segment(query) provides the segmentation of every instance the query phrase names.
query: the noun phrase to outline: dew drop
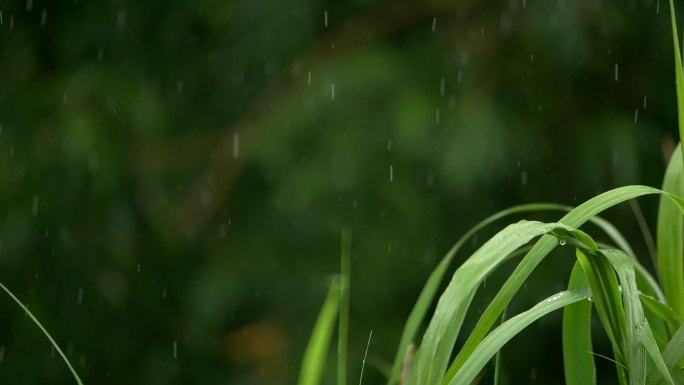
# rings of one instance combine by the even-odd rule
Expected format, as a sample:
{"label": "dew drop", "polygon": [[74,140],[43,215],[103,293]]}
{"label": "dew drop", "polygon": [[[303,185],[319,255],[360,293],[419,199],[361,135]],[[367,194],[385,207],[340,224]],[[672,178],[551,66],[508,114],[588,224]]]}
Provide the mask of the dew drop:
{"label": "dew drop", "polygon": [[560,239],[559,241],[559,245],[564,246],[566,244],[566,240],[564,239]]}

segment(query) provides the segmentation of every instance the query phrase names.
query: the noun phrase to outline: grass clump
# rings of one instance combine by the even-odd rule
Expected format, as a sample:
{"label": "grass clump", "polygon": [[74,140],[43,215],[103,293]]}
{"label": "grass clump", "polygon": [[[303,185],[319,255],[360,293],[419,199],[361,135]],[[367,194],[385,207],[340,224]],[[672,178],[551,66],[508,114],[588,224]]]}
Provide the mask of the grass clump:
{"label": "grass clump", "polygon": [[[585,385],[597,383],[591,336],[591,318],[594,310],[611,344],[617,379],[621,385],[684,384],[684,329],[680,321],[684,318],[684,163],[681,144],[672,155],[664,177],[662,189],[638,185],[621,187],[601,194],[574,208],[550,204],[534,204],[517,206],[493,215],[476,225],[459,240],[430,275],[406,323],[387,383],[391,385],[461,385],[474,383],[482,370],[505,344],[535,321],[555,310],[563,309],[563,357],[566,385]],[[300,385],[318,384],[336,320],[335,316],[339,309],[338,385],[345,385],[348,304],[349,256],[348,246],[343,246],[342,274],[334,280],[310,341],[302,366]],[[657,280],[640,264],[626,241],[615,227],[598,217],[601,212],[618,204],[646,195],[660,195],[657,229]],[[567,245],[575,249],[576,262],[569,278],[567,290],[555,294],[495,326],[511,300],[543,259],[558,245]],[[498,219],[514,214],[541,210],[562,210],[568,212],[555,223],[526,221],[510,224],[486,242],[457,269],[439,298],[432,314],[428,314],[441,283],[455,255],[476,232]],[[525,254],[481,316],[463,346],[453,354],[457,339],[475,293],[486,277],[506,260],[523,252]],[[684,138],[684,78],[673,1],[670,0],[680,137]],[[610,237],[614,246],[597,244],[592,237],[579,229],[587,221],[593,222]],[[429,317],[423,336],[418,336],[418,329]]]}

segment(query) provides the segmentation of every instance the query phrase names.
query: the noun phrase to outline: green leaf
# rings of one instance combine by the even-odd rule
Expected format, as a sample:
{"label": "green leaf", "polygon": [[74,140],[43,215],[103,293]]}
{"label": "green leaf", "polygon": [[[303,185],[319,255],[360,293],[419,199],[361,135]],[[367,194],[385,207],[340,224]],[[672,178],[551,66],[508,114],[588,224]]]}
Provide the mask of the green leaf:
{"label": "green leaf", "polygon": [[325,365],[331,339],[339,306],[341,285],[339,276],[335,276],[332,281],[327,295],[314,327],[303,358],[299,378],[298,385],[319,385]]}
{"label": "green leaf", "polygon": [[350,275],[351,263],[351,230],[348,228],[343,228],[341,236],[341,245],[340,288],[339,292],[340,296],[339,301],[340,305],[339,314],[337,364],[337,381],[338,385],[346,385],[347,363],[348,337],[349,311]]}
{"label": "green leaf", "polygon": [[[681,141],[684,137],[684,71],[682,67],[682,60],[680,50],[676,21],[676,17],[673,0],[670,0],[671,22],[674,49],[675,65],[676,94],[677,96],[678,118],[680,137]],[[680,144],[680,148],[684,148],[684,142]]]}
{"label": "green leaf", "polygon": [[[660,279],[667,302],[678,315],[680,319],[684,319],[684,274],[683,239],[684,223],[682,214],[671,200],[661,197],[658,215],[657,237],[658,253],[658,270]],[[678,195],[684,195],[684,179],[682,173],[682,152],[679,146],[672,156],[666,171],[663,184],[663,190]]]}
{"label": "green leaf", "polygon": [[[581,301],[565,307],[563,313],[562,333],[565,380],[567,385],[589,385],[596,384],[596,371],[594,359],[592,354],[591,323],[591,312],[592,306],[590,301]],[[576,262],[572,271],[568,285],[569,290],[587,286],[587,280],[578,262]]]}
{"label": "green leaf", "polygon": [[493,270],[511,253],[534,238],[557,229],[575,230],[570,227],[555,223],[544,223],[533,221],[522,221],[508,226],[491,238],[456,270],[449,284],[441,296],[431,321],[424,335],[420,350],[419,360],[416,368],[418,384],[431,384],[441,380],[449,360],[457,336],[471,300],[476,290],[484,278]]}
{"label": "green leaf", "polygon": [[[543,236],[535,245],[519,264],[481,316],[477,324],[445,376],[443,384],[448,383],[482,339],[483,339],[494,324],[505,307],[540,262],[544,259],[547,254],[557,246],[558,242],[552,236]],[[649,194],[664,193],[652,187],[636,185],[617,188],[603,193],[585,202],[566,215],[558,222],[576,228],[602,211],[630,199]],[[684,211],[684,199],[665,193],[680,209]]]}
{"label": "green leaf", "polygon": [[[518,205],[494,214],[480,222],[464,234],[454,245],[431,274],[419,296],[409,316],[403,331],[388,383],[388,385],[394,385],[402,370],[404,358],[409,344],[414,340],[416,333],[426,314],[435,296],[441,281],[455,255],[472,236],[485,227],[498,220],[507,216],[519,213],[538,211],[573,211],[572,207],[549,203]],[[624,250],[633,255],[632,250],[628,243],[618,230],[609,222],[599,217],[595,216],[588,219],[604,231],[613,241],[617,247]],[[646,270],[642,268],[646,278],[655,292],[662,295],[656,282]]]}
{"label": "green leaf", "polygon": [[622,381],[627,378],[624,368],[628,366],[625,349],[626,344],[625,337],[625,312],[622,304],[619,286],[612,266],[603,256],[594,254],[586,254],[580,249],[576,249],[577,260],[583,271],[591,288],[593,300],[602,325],[611,343],[616,360],[619,377]]}
{"label": "green leaf", "polygon": [[499,350],[509,341],[515,336],[532,323],[537,320],[553,311],[586,299],[590,297],[590,290],[586,287],[561,292],[547,298],[536,305],[532,308],[507,320],[485,337],[466,361],[459,372],[450,380],[449,385],[455,385],[470,384],[495,353]]}
{"label": "green leaf", "polygon": [[[495,297],[481,316],[475,328],[447,372],[443,383],[448,383],[475,348],[488,332],[502,311],[539,263],[543,260],[546,255],[558,245],[557,240],[549,235],[541,238],[523,259],[506,281]],[[646,186],[626,186],[603,193],[585,202],[565,215],[559,222],[573,227],[577,227],[602,211],[617,204],[643,195],[659,193],[659,190]]]}

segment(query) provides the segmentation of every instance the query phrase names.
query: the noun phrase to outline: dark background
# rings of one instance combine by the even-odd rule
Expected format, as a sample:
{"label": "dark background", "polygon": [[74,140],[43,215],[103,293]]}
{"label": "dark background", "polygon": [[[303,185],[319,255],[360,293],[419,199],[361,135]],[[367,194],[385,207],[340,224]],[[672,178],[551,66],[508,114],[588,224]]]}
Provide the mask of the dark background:
{"label": "dark background", "polygon": [[[510,205],[540,201],[575,205],[600,192],[628,183],[659,186],[666,159],[676,142],[676,103],[668,3],[651,0],[372,1],[254,0],[230,1],[20,1],[0,3],[0,281],[12,289],[57,339],[87,384],[294,384],[303,350],[327,289],[328,277],[338,271],[341,227],[349,225],[353,234],[350,352],[350,382],[357,382],[368,333],[373,330],[364,384],[382,383],[382,368],[393,359],[403,324],[428,274],[459,236],[477,221]],[[0,298],[0,384],[73,384],[73,379],[44,336],[10,299]],[[559,312],[533,326],[503,349],[504,380],[513,383],[562,383]],[[510,315],[565,287],[573,256],[562,248],[539,267],[508,310]],[[647,265],[650,259],[629,204],[605,213],[624,232]],[[472,307],[482,311],[514,264],[509,263],[488,280]],[[654,225],[656,199],[639,201],[649,224]],[[468,252],[507,223],[501,222],[476,237]],[[600,379],[615,375],[610,363],[598,358]],[[597,333],[597,352],[611,354],[601,335]],[[556,220],[561,214],[547,213],[529,219]],[[601,241],[606,237],[587,227]]]}

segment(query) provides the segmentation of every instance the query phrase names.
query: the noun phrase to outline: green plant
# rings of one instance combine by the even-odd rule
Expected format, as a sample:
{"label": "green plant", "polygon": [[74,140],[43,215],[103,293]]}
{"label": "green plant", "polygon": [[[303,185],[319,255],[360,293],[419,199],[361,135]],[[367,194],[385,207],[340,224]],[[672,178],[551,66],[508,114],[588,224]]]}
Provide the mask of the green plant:
{"label": "green plant", "polygon": [[[409,317],[398,347],[388,384],[471,384],[504,344],[533,322],[555,310],[563,308],[563,354],[566,384],[596,384],[596,371],[592,348],[590,320],[594,309],[611,344],[619,384],[684,384],[684,329],[680,321],[684,318],[684,263],[683,242],[684,186],[682,150],[681,144],[673,154],[664,177],[662,190],[646,186],[626,186],[603,193],[574,208],[545,204],[516,206],[487,218],[464,235],[447,254],[430,276]],[[657,280],[639,263],[628,243],[614,226],[596,216],[606,209],[623,202],[650,194],[660,194],[657,230]],[[559,244],[575,247],[576,261],[568,282],[568,289],[553,295],[529,309],[494,326],[511,300],[540,262]],[[300,385],[316,384],[320,377],[338,306],[348,299],[348,249],[343,247],[343,271],[333,284],[312,336],[300,379]],[[512,214],[539,210],[564,210],[568,213],[555,223],[523,221],[509,225],[485,243],[458,268],[440,297],[422,339],[417,339],[418,329],[425,319],[440,284],[454,256],[472,235],[494,221]],[[507,259],[519,255],[522,250],[526,253],[481,316],[466,342],[452,360],[452,351],[475,292],[486,277]],[[670,0],[680,138],[684,136],[684,78],[673,1]],[[598,244],[578,227],[591,220],[612,239],[614,246]],[[348,307],[344,305],[340,310],[340,336],[346,337]],[[340,371],[346,370],[346,342],[341,341],[338,353]],[[345,385],[346,378],[338,375],[338,385]],[[538,238],[528,252],[525,245]],[[413,343],[418,346],[410,360]]]}

